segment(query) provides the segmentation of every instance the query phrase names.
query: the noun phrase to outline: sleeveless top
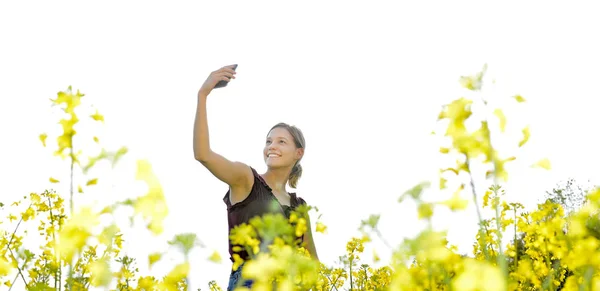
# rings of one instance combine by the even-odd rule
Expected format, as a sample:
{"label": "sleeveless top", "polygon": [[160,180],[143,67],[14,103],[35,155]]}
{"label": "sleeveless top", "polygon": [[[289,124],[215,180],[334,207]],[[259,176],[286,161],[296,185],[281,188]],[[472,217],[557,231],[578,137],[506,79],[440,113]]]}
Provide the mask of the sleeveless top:
{"label": "sleeveless top", "polygon": [[[232,229],[241,224],[248,223],[254,217],[270,213],[280,213],[289,219],[290,211],[301,205],[307,203],[301,198],[296,196],[296,193],[288,193],[290,196],[290,206],[285,205],[281,205],[264,179],[258,174],[254,168],[250,167],[254,177],[253,185],[249,194],[244,200],[232,205],[229,198],[230,190],[228,190],[223,199],[227,207],[228,219],[228,236],[230,260],[233,262],[233,254],[237,253],[242,259],[246,260],[250,257],[245,250],[238,252],[234,252],[229,235]],[[304,236],[301,239],[303,242]]]}

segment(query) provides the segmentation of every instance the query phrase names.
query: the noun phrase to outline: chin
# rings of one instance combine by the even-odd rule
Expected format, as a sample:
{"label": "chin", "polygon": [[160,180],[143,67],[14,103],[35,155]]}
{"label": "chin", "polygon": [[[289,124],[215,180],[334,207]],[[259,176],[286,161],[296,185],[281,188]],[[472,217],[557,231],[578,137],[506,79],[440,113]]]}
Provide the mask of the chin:
{"label": "chin", "polygon": [[287,166],[279,161],[271,161],[267,159],[265,162],[266,165],[270,168],[280,168],[285,167]]}

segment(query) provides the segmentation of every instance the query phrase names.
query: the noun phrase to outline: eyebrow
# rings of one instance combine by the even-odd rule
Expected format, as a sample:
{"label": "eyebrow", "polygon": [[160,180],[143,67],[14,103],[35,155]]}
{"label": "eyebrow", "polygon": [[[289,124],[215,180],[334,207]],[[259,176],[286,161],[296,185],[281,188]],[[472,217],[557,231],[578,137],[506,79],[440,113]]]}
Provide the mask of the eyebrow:
{"label": "eyebrow", "polygon": [[[279,139],[277,138],[287,140],[287,138],[285,137],[275,137],[275,139]],[[267,140],[272,139],[271,137],[267,137]]]}

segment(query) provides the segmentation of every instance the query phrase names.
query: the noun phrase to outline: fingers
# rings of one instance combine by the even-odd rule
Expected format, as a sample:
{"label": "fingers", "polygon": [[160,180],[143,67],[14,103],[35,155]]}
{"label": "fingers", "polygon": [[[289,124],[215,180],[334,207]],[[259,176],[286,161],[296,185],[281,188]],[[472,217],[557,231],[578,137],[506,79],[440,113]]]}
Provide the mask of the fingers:
{"label": "fingers", "polygon": [[221,77],[223,76],[231,79],[231,78],[235,79],[235,78],[234,74],[227,72],[221,72],[223,73],[219,73],[218,76]]}
{"label": "fingers", "polygon": [[230,65],[232,66],[225,66],[221,68],[218,70],[217,71],[217,72],[221,72],[223,71],[235,74],[237,72],[234,69],[235,65]]}
{"label": "fingers", "polygon": [[229,82],[231,79],[235,79],[235,78],[234,74],[227,72],[219,72],[214,75],[214,78],[220,81],[225,81]]}
{"label": "fingers", "polygon": [[226,66],[212,72],[212,76],[213,80],[224,81],[228,82],[232,79],[236,79],[235,74],[237,74],[237,72],[232,68],[236,65],[232,65],[230,66]]}

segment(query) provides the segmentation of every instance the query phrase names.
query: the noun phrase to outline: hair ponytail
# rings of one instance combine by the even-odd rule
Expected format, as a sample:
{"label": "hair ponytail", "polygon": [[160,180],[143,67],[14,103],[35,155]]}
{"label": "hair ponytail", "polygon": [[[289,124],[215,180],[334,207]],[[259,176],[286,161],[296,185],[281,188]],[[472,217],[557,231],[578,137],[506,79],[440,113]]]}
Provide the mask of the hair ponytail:
{"label": "hair ponytail", "polygon": [[302,166],[299,164],[301,163],[295,163],[297,164],[293,167],[291,172],[289,176],[289,184],[292,188],[296,188],[298,181],[302,174]]}

